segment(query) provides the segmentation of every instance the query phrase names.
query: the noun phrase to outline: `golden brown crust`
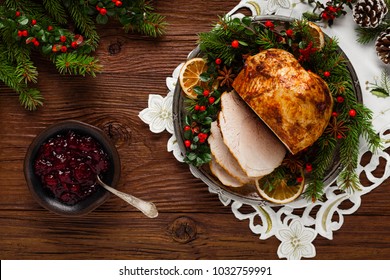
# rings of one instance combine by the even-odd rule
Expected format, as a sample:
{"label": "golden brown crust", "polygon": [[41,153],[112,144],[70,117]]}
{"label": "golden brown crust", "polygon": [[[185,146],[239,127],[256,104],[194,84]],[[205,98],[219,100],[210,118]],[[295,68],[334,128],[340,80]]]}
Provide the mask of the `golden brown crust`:
{"label": "golden brown crust", "polygon": [[244,67],[233,83],[233,87],[236,91],[281,140],[293,154],[295,154],[314,143],[322,134],[328,123],[332,112],[333,100],[328,87],[325,81],[314,73],[306,71],[293,56],[293,55],[286,51],[278,49],[269,49],[247,59]]}

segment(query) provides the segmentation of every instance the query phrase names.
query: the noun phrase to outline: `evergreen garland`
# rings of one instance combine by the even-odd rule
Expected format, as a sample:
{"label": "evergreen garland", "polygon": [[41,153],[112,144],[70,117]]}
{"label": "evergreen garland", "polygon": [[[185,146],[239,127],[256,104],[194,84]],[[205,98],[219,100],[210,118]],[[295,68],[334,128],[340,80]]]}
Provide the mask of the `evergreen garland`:
{"label": "evergreen garland", "polygon": [[[189,99],[185,102],[188,115],[185,120],[184,137],[188,144],[185,161],[196,166],[200,166],[211,161],[210,150],[206,141],[200,141],[199,133],[205,134],[209,133],[211,122],[215,120],[220,107],[219,98],[222,92],[232,90],[231,83],[219,84],[219,88],[215,88],[215,80],[221,81],[221,74],[225,80],[227,68],[231,70],[231,77],[237,75],[242,68],[247,57],[269,48],[279,48],[288,51],[294,55],[304,68],[317,74],[326,81],[334,99],[334,107],[330,123],[323,134],[313,145],[297,155],[287,155],[288,163],[284,164],[262,180],[268,182],[272,187],[272,180],[278,180],[280,174],[293,173],[298,177],[304,169],[309,181],[304,195],[313,200],[320,199],[323,194],[323,180],[330,168],[339,154],[340,163],[344,168],[340,175],[342,189],[349,190],[359,190],[359,181],[355,171],[358,163],[359,147],[359,138],[363,137],[368,143],[371,151],[381,147],[381,140],[371,125],[372,112],[362,104],[358,102],[353,87],[353,81],[347,67],[345,58],[338,50],[338,45],[335,39],[325,38],[325,45],[320,49],[313,47],[313,35],[307,21],[281,22],[276,21],[254,22],[248,16],[241,19],[221,18],[212,31],[199,34],[199,42],[201,53],[207,62],[208,67],[207,72],[201,75],[202,81],[208,84],[204,87],[195,86],[194,90],[199,98],[195,100]],[[195,109],[202,105],[204,110]],[[215,98],[210,103],[210,97]]]}
{"label": "evergreen garland", "polygon": [[93,56],[93,52],[98,46],[100,38],[97,32],[97,25],[107,23],[110,17],[117,20],[123,25],[125,32],[137,32],[147,36],[156,37],[163,35],[166,25],[164,17],[154,12],[150,1],[140,0],[44,0],[40,3],[26,0],[4,0],[0,6],[0,80],[18,93],[21,104],[29,110],[34,110],[43,104],[43,97],[38,89],[33,86],[38,81],[38,71],[32,60],[32,56],[40,54],[49,58],[61,74],[84,75],[90,75],[94,76],[102,70],[98,60]]}

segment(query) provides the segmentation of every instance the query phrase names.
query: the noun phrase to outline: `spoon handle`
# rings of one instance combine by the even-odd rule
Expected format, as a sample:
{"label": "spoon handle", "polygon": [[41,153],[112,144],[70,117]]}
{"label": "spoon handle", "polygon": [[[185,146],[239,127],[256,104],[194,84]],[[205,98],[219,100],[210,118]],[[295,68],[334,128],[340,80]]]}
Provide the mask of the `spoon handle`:
{"label": "spoon handle", "polygon": [[150,218],[154,218],[158,216],[158,211],[154,203],[145,201],[134,196],[126,193],[121,192],[111,187],[106,184],[98,177],[97,176],[97,180],[101,186],[105,188],[107,190],[116,195],[145,214],[146,216]]}

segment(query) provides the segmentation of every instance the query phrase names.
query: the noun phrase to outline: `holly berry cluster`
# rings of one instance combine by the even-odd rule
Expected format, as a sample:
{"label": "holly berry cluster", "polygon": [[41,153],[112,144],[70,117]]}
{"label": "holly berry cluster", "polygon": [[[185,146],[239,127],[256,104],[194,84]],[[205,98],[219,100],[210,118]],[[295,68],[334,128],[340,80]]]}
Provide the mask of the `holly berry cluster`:
{"label": "holly berry cluster", "polygon": [[[206,140],[209,136],[211,123],[216,119],[216,116],[220,109],[220,91],[211,89],[211,87],[205,88],[196,85],[193,89],[197,96],[195,100],[189,98],[186,102],[190,103],[188,109],[190,112],[185,119],[184,134],[184,144],[188,152],[186,158],[186,162],[198,166],[207,163],[211,160],[210,150]],[[206,80],[211,83],[215,79],[209,78]]]}
{"label": "holly berry cluster", "polygon": [[97,14],[96,18],[96,22],[100,24],[105,24],[108,22],[108,18],[118,16],[121,22],[127,21],[126,20],[128,19],[126,7],[124,7],[123,2],[119,0],[90,0],[89,2],[91,6],[90,7],[90,13],[93,14]]}
{"label": "holly berry cluster", "polygon": [[40,21],[27,15],[25,15],[20,11],[16,11],[14,20],[16,26],[15,37],[17,41],[27,45],[31,44],[37,47],[41,47],[42,53],[47,54],[59,52],[64,53],[78,48],[84,44],[83,36],[79,34],[74,34],[68,30],[52,26],[46,21]]}
{"label": "holly berry cluster", "polygon": [[329,26],[333,24],[335,19],[341,17],[347,13],[344,8],[346,6],[352,9],[353,5],[357,0],[331,0],[324,3],[320,1],[312,0],[308,0],[308,3],[311,4],[315,3],[315,8],[314,6],[313,12],[309,13],[310,12],[303,13],[308,19],[316,21],[317,20],[322,20],[327,21]]}

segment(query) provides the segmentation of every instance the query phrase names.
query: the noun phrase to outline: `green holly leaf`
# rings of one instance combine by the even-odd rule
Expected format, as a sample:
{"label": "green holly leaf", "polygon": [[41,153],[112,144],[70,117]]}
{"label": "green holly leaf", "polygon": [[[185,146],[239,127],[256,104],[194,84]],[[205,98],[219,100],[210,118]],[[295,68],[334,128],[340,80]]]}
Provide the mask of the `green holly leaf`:
{"label": "green holly leaf", "polygon": [[17,22],[21,25],[27,25],[29,21],[29,19],[25,16],[20,16],[17,21],[19,21]]}
{"label": "green holly leaf", "polygon": [[42,48],[42,52],[46,55],[51,53],[52,49],[52,45],[50,44],[46,45],[45,44]]}
{"label": "green holly leaf", "polygon": [[208,82],[210,79],[210,74],[206,72],[203,72],[199,77],[202,82]]}
{"label": "green holly leaf", "polygon": [[192,152],[193,153],[189,153],[187,156],[188,160],[192,161],[196,159],[197,157],[197,155],[196,154]]}
{"label": "green holly leaf", "polygon": [[369,91],[372,93],[372,94],[378,97],[384,98],[389,97],[389,92],[387,92],[384,88],[378,87],[376,88],[375,88]]}
{"label": "green holly leaf", "polygon": [[198,95],[203,95],[203,88],[199,86],[195,86],[194,88],[193,86],[193,91]]}
{"label": "green holly leaf", "polygon": [[99,24],[106,24],[108,21],[108,17],[105,15],[98,14],[96,18],[96,22]]}

